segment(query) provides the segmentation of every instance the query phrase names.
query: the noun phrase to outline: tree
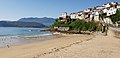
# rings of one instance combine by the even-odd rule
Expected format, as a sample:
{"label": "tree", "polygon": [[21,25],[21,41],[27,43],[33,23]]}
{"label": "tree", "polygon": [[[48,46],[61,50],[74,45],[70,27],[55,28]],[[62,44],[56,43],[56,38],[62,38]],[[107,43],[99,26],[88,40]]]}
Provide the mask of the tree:
{"label": "tree", "polygon": [[120,10],[118,10],[117,9],[116,14],[110,16],[111,19],[114,24],[116,24],[114,23],[120,20]]}

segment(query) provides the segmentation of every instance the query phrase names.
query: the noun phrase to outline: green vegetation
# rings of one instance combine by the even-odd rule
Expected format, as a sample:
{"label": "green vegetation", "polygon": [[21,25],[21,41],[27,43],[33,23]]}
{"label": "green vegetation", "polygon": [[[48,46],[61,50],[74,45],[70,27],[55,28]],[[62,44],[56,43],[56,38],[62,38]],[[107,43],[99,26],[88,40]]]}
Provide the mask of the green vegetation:
{"label": "green vegetation", "polygon": [[95,22],[91,21],[87,22],[83,20],[77,20],[69,24],[69,26],[72,27],[72,30],[85,31],[99,31],[100,29],[100,25],[99,27],[97,22]]}
{"label": "green vegetation", "polygon": [[99,20],[101,17],[103,19],[107,17],[106,15],[108,14],[105,13],[101,13],[100,16]]}
{"label": "green vegetation", "polygon": [[120,20],[120,10],[117,10],[116,14],[110,16],[111,19],[114,24],[116,24],[114,23]]}
{"label": "green vegetation", "polygon": [[[63,22],[58,19],[57,22],[54,23],[51,28],[56,27],[70,27],[71,30],[75,30],[80,32],[83,31],[100,31],[101,30],[101,26],[100,28],[99,23],[92,21],[87,22],[83,20],[79,20],[75,19],[77,20],[73,19],[67,19],[65,20],[69,22]],[[74,20],[75,20],[75,21],[74,22]]]}
{"label": "green vegetation", "polygon": [[56,22],[52,25],[52,29],[54,27],[60,26],[58,27],[68,27],[69,26],[69,22],[66,23],[59,20],[56,21],[58,22]]}

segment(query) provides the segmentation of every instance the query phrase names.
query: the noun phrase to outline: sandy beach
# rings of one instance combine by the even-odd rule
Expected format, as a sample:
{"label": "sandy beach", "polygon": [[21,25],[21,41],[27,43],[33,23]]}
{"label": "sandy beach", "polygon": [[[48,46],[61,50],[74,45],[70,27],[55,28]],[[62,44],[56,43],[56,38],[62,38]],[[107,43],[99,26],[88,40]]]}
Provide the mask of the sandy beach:
{"label": "sandy beach", "polygon": [[0,37],[0,49],[2,47],[6,47],[7,45],[11,46],[20,45],[34,43],[44,41],[56,39],[60,39],[55,37],[59,37],[55,35],[50,34],[52,35],[47,35],[43,36],[39,35],[25,36],[21,36],[11,37]]}
{"label": "sandy beach", "polygon": [[57,37],[55,38],[60,38],[58,39],[51,40],[40,42],[34,43],[22,45],[14,46],[10,46],[10,48],[4,47],[6,48],[0,48],[0,58],[120,58],[120,39],[114,37],[110,35],[108,36],[96,35],[92,36],[94,35],[76,34],[61,34],[57,35],[53,35]]}

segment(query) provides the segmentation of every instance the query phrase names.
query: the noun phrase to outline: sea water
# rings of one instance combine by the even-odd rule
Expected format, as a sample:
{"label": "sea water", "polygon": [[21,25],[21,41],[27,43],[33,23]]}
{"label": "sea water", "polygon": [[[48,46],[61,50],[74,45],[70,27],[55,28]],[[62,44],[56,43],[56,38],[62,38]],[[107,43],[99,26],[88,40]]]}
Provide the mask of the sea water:
{"label": "sea water", "polygon": [[[50,35],[54,33],[50,32],[42,32],[39,30],[45,30],[49,28],[26,28],[12,27],[0,27],[0,47],[6,46],[5,47],[8,45],[10,46],[13,45],[17,45],[26,44],[34,42],[44,41],[47,40],[54,39],[54,38],[46,36],[46,35]],[[28,36],[26,37],[31,36],[44,36],[39,38],[37,39],[38,38],[33,39],[35,38],[24,38],[24,37]]]}
{"label": "sea water", "polygon": [[49,28],[26,28],[12,27],[0,27],[0,37],[8,37],[21,36],[25,36],[38,35],[48,35],[53,33],[51,32],[42,32],[39,30],[45,30]]}

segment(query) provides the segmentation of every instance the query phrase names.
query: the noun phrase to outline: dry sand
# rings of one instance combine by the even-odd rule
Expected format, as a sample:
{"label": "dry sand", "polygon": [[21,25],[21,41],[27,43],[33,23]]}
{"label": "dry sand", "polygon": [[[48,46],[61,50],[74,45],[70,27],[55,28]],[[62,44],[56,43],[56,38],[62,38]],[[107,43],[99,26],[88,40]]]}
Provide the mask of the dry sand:
{"label": "dry sand", "polygon": [[17,46],[13,46],[9,48],[0,48],[0,58],[120,58],[120,39],[116,38],[112,36],[108,36],[94,35],[96,36],[90,35],[79,35],[73,34],[65,35],[67,34],[64,34],[60,35],[55,35],[59,37],[57,38],[62,38],[60,39],[51,40],[37,43],[35,43],[29,44]]}

